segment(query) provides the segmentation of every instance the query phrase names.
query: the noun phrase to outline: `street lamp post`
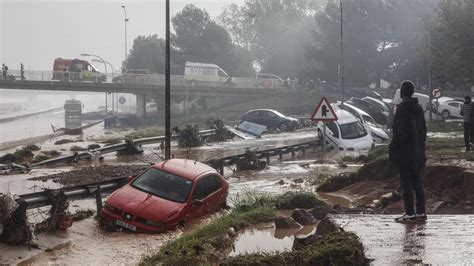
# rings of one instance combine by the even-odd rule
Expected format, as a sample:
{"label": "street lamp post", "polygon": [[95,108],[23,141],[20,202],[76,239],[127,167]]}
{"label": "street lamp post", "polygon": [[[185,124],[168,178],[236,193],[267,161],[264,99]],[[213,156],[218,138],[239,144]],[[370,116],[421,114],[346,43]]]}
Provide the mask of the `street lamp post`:
{"label": "street lamp post", "polygon": [[[127,37],[127,23],[129,20],[129,18],[127,16],[126,6],[124,5],[120,6],[123,8],[124,12],[124,23],[125,41],[125,55],[124,59],[126,63],[126,61],[128,57],[128,51],[127,42],[128,44]],[[129,93],[129,109],[131,106],[131,96]],[[124,69],[124,74],[126,71],[126,69]]]}
{"label": "street lamp post", "polygon": [[[84,53],[81,53],[81,56],[86,57],[90,57],[90,56],[98,58],[104,65],[105,73],[105,79],[107,83],[107,68],[106,61],[101,57],[96,55]],[[108,108],[107,97],[107,91],[105,94],[105,114],[107,115]]]}
{"label": "street lamp post", "polygon": [[128,56],[127,41],[127,23],[129,20],[129,18],[127,16],[126,6],[124,5],[120,6],[123,8],[124,12],[124,20],[125,38],[125,55],[124,60],[126,61]]}
{"label": "street lamp post", "polygon": [[113,74],[117,73],[116,69],[109,61],[105,61],[104,59],[104,61],[97,59],[93,59],[92,62],[104,63],[104,62],[109,65],[112,71],[112,75]]}
{"label": "street lamp post", "polygon": [[340,46],[341,52],[340,50],[341,55],[340,72],[340,80],[341,94],[342,98],[341,103],[344,104],[345,97],[344,86],[344,56],[343,27],[343,5],[342,0],[340,0]]}
{"label": "street lamp post", "polygon": [[165,68],[165,158],[170,160],[171,156],[171,142],[170,107],[171,103],[170,98],[170,1],[166,0],[166,45]]}

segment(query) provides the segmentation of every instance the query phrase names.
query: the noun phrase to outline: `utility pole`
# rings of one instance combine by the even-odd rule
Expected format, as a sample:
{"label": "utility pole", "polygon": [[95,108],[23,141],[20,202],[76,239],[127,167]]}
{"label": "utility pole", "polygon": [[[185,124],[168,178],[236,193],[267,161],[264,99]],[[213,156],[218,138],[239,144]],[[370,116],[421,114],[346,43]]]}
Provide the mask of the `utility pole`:
{"label": "utility pole", "polygon": [[342,0],[340,0],[340,44],[341,54],[340,73],[340,80],[341,94],[342,98],[341,102],[343,105],[345,100],[344,83],[344,50],[343,31],[343,7]]}
{"label": "utility pole", "polygon": [[170,103],[171,105],[170,98],[170,0],[166,0],[166,56],[165,69],[166,67],[165,74],[165,159],[171,159],[171,136],[170,113]]}
{"label": "utility pole", "polygon": [[127,23],[129,20],[129,18],[127,16],[126,6],[124,5],[120,6],[123,8],[124,12],[124,23],[125,28],[124,30],[125,34],[124,38],[125,44],[125,55],[124,60],[126,61],[128,56],[127,41]]}
{"label": "utility pole", "polygon": [[433,111],[432,104],[432,97],[431,70],[431,18],[429,22],[428,41],[428,81],[429,101],[429,121],[432,122],[432,109]]}

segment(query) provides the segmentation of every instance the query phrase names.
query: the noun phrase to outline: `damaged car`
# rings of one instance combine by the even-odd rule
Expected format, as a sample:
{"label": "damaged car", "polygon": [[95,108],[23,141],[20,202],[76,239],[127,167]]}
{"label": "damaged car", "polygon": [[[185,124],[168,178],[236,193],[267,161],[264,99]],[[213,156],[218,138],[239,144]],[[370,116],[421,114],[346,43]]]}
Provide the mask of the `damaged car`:
{"label": "damaged car", "polygon": [[341,109],[346,110],[359,120],[370,132],[375,143],[381,143],[390,139],[389,135],[382,125],[378,124],[369,114],[362,110],[348,103],[341,104],[339,101],[334,106]]}
{"label": "damaged car", "polygon": [[258,124],[263,125],[270,129],[278,129],[281,131],[289,131],[293,130],[297,128],[299,123],[299,120],[295,118],[287,116],[275,110],[269,109],[254,109],[256,110],[251,110],[246,113],[242,116],[242,121],[246,121]]}
{"label": "damaged car", "polygon": [[217,173],[216,169],[196,161],[181,159],[171,159],[154,165],[141,174],[135,177],[129,177],[129,182],[124,186],[113,193],[108,197],[101,211],[101,216],[106,222],[107,228],[124,228],[136,232],[162,232],[176,229],[178,225],[183,225],[188,221],[216,211],[226,206],[229,185],[223,176]]}
{"label": "damaged car", "polygon": [[[364,125],[349,112],[341,109],[336,109],[335,112],[338,119],[337,121],[330,121],[326,122],[326,139],[328,143],[341,151],[346,151],[369,150],[374,144],[374,142],[371,135]],[[323,135],[323,130],[324,122],[318,122],[317,129],[318,138],[322,139]]]}

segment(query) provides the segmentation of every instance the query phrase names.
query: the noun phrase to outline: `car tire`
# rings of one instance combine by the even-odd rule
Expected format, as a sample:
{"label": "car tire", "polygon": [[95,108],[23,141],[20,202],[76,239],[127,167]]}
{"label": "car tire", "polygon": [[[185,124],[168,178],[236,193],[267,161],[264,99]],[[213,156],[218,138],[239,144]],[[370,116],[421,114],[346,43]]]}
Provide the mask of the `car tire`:
{"label": "car tire", "polygon": [[446,120],[447,119],[450,117],[450,114],[448,110],[443,110],[442,113],[442,118]]}
{"label": "car tire", "polygon": [[317,133],[319,140],[322,140],[323,138],[323,133],[322,132],[318,127],[317,132]]}
{"label": "car tire", "polygon": [[278,128],[279,128],[280,131],[285,132],[289,131],[290,130],[290,126],[288,122],[284,122],[280,124]]}

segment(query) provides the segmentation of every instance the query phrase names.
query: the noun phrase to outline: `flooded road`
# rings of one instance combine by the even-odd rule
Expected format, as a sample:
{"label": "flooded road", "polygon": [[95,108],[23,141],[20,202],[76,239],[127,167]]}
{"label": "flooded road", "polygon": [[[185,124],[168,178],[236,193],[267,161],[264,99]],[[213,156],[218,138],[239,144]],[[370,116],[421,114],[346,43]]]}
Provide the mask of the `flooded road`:
{"label": "flooded road", "polygon": [[335,221],[347,231],[353,231],[359,236],[366,249],[366,254],[369,258],[374,259],[373,264],[377,265],[398,264],[418,264],[457,265],[470,265],[474,264],[474,215],[430,215],[425,223],[416,223],[402,224],[393,222],[396,216],[388,215],[335,215]]}
{"label": "flooded road", "polygon": [[[156,250],[168,240],[178,237],[183,232],[178,230],[176,231],[153,235],[128,233],[124,232],[105,232],[99,228],[96,221],[90,218],[83,221],[77,222],[66,232],[57,232],[38,235],[41,250],[35,249],[28,251],[26,247],[7,246],[0,243],[0,262],[7,264],[32,265],[49,265],[53,264],[68,265],[103,265],[107,264],[122,265],[133,265],[138,263],[142,255]],[[193,224],[189,224],[186,230],[191,230],[196,227],[209,222],[211,219],[208,217],[197,221]]]}

